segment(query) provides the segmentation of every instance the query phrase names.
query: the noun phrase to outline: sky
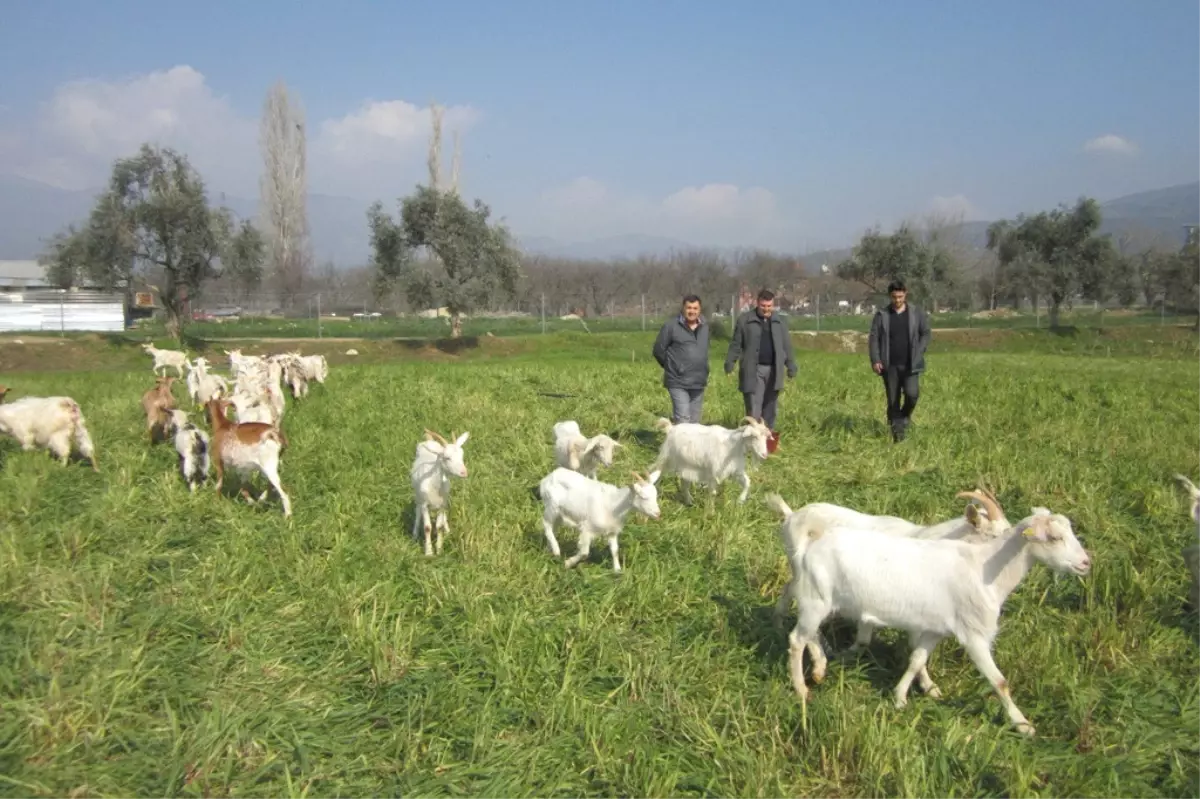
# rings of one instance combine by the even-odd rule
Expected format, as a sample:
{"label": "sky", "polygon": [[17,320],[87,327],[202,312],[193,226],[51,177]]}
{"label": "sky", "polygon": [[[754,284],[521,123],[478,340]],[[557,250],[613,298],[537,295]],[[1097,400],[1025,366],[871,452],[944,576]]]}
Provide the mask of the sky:
{"label": "sky", "polygon": [[462,194],[484,200],[519,235],[578,241],[628,234],[669,236],[702,246],[760,246],[797,251],[847,244],[868,228],[939,216],[986,220],[1049,208],[1087,194],[1102,199],[1196,180],[1200,171],[1200,7],[1196,0],[1069,0],[978,3],[926,0],[844,2],[675,0],[387,2],[264,0],[194,4],[121,0],[5,0],[0,51],[0,172],[74,189],[103,185],[114,158],[133,154],[144,140],[175,147],[187,154],[214,193],[256,197],[259,171],[258,119],[268,88],[280,79],[303,104],[309,135],[310,191],[393,204],[424,179],[431,101],[445,106],[446,162],[454,129],[462,136]]}

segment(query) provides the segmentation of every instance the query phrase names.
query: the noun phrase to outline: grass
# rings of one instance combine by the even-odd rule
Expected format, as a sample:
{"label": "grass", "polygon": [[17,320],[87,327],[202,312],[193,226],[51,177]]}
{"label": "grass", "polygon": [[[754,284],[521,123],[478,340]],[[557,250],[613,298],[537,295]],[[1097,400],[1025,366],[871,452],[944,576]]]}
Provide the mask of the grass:
{"label": "grass", "polygon": [[[531,488],[551,467],[550,426],[564,417],[627,442],[605,481],[648,466],[660,440],[648,429],[669,406],[655,367],[628,352],[648,350],[649,336],[595,338],[580,334],[517,347],[514,355],[335,363],[328,386],[288,409],[282,476],[297,513],[289,525],[274,502],[261,509],[181,485],[168,447],[146,448],[137,397],[151,383],[148,369],[107,368],[98,354],[87,371],[5,373],[16,394],[69,394],[81,402],[100,453],[101,474],[0,442],[0,793],[11,795],[297,796],[412,795],[563,796],[1195,796],[1200,778],[1200,691],[1197,616],[1185,609],[1186,575],[1179,553],[1193,529],[1170,473],[1195,474],[1200,405],[1195,344],[1112,356],[942,349],[932,354],[911,439],[896,447],[886,441],[881,389],[861,355],[802,351],[800,378],[781,395],[781,451],[754,473],[750,501],[738,507],[734,488],[684,509],[669,477],[660,482],[661,521],[631,518],[622,537],[623,576],[614,577],[605,546],[572,572],[547,553]],[[777,489],[793,506],[819,499],[930,522],[962,510],[952,496],[985,479],[1014,517],[1041,503],[1068,515],[1095,562],[1088,579],[1055,578],[1039,566],[1006,605],[995,657],[1039,736],[1029,741],[1008,729],[999,703],[954,641],[941,643],[929,663],[945,700],[915,694],[904,711],[892,709],[889,692],[907,662],[907,642],[884,631],[861,661],[832,666],[803,717],[786,675],[786,639],[770,625],[770,610],[788,573],[764,494]],[[426,426],[447,434],[469,429],[467,480],[457,483],[444,555],[428,560],[411,537],[411,450]],[[707,420],[731,424],[742,415],[736,388],[715,369],[706,405]],[[849,642],[853,629],[836,623],[828,631],[837,646]],[[563,532],[563,555],[574,554],[575,535]]]}

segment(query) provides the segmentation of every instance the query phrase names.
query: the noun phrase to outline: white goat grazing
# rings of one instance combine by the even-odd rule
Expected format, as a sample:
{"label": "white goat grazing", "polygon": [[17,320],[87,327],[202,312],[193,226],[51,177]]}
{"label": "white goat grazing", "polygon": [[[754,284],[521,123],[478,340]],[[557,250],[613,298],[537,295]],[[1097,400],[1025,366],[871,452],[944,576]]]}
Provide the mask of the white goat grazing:
{"label": "white goat grazing", "polygon": [[208,362],[203,356],[199,356],[193,362],[189,363],[189,370],[186,383],[189,394],[193,402],[199,406],[206,406],[209,400],[226,396],[229,392],[229,387],[227,382],[222,376],[208,372]]}
{"label": "white goat grazing", "polygon": [[302,356],[298,356],[306,377],[310,381],[315,381],[323,385],[328,374],[328,365],[325,356],[319,355]]}
{"label": "white goat grazing", "polygon": [[746,424],[734,430],[717,425],[705,425],[694,423],[673,424],[668,418],[657,419],[656,427],[667,432],[659,453],[650,469],[677,475],[680,479],[684,503],[691,504],[690,482],[704,483],[714,495],[719,485],[731,477],[736,478],[742,487],[738,502],[745,503],[750,487],[746,458],[747,451],[758,461],[765,461],[768,456],[767,445],[771,432],[765,424],[748,416],[744,419]]}
{"label": "white goat grazing", "polygon": [[795,691],[804,702],[809,694],[803,672],[803,655],[806,650],[813,656],[813,682],[823,682],[827,662],[818,640],[818,627],[833,612],[879,627],[893,627],[908,631],[913,648],[908,667],[893,691],[896,707],[904,707],[912,681],[918,677],[923,690],[934,696],[941,695],[924,670],[930,653],[941,639],[953,635],[997,693],[1016,729],[1031,736],[1035,730],[1013,701],[1007,681],[994,662],[991,651],[1003,603],[1037,561],[1056,571],[1084,576],[1090,571],[1090,560],[1066,517],[1040,509],[995,539],[975,544],[952,540],[923,540],[896,536],[874,530],[837,527],[812,535],[800,525],[792,527],[792,511],[778,495],[770,496],[767,503],[784,517],[780,532],[795,576],[789,587],[798,605],[798,622],[789,636],[789,668]]}
{"label": "white goat grazing", "polygon": [[[8,435],[20,443],[23,450],[29,451],[37,447],[47,448],[59,459],[64,466],[68,464],[73,443],[79,454],[91,461],[92,469],[98,472],[96,453],[78,403],[71,398],[63,396],[48,397],[25,397],[10,403],[0,405],[0,433]],[[0,391],[0,398],[7,392],[6,388]]]}
{"label": "white goat grazing", "polygon": [[470,436],[466,431],[451,443],[438,434],[426,429],[427,439],[417,444],[414,461],[410,471],[411,484],[416,498],[412,534],[415,539],[423,525],[425,555],[430,556],[435,553],[431,543],[431,510],[436,511],[436,552],[441,554],[443,542],[443,531],[449,532],[447,513],[449,507],[450,477],[466,478],[468,473],[463,458],[463,446]]}
{"label": "white goat grazing", "polygon": [[571,420],[556,423],[553,427],[555,456],[557,466],[575,471],[594,479],[599,468],[612,466],[615,448],[622,445],[604,433],[588,438],[584,437],[577,422]]}
{"label": "white goat grazing", "polygon": [[[927,540],[958,540],[975,543],[995,538],[1011,527],[994,494],[981,489],[973,492],[958,492],[956,497],[980,502],[984,506],[982,510],[973,504],[967,504],[963,515],[932,525],[922,526],[895,516],[874,516],[830,503],[810,503],[792,512],[788,530],[803,531],[810,537],[819,537],[824,531],[838,527],[873,530],[890,535]],[[846,655],[856,655],[870,645],[875,629],[874,625],[861,621],[857,625],[856,639]],[[780,628],[792,599],[792,592],[785,586],[774,610],[774,622]]]}
{"label": "white goat grazing", "polygon": [[184,376],[184,368],[188,362],[185,351],[159,349],[155,347],[151,343],[143,344],[143,350],[154,358],[153,370],[157,375],[161,368],[164,377],[168,366],[177,369],[177,376],[181,378]]}
{"label": "white goat grazing", "polygon": [[244,372],[253,371],[264,364],[264,359],[260,356],[255,356],[243,355],[239,348],[232,351],[224,350],[229,359],[230,367],[230,374],[233,379],[238,379]]}
{"label": "white goat grazing", "polygon": [[618,537],[623,528],[625,519],[631,510],[636,510],[653,519],[659,519],[656,484],[661,472],[653,471],[646,477],[633,472],[634,483],[624,487],[604,483],[560,466],[540,481],[538,491],[544,505],[543,520],[545,537],[555,558],[562,555],[554,531],[555,523],[561,523],[579,530],[577,553],[564,561],[565,568],[572,568],[590,556],[590,544],[597,535],[608,539],[615,574],[621,572]]}
{"label": "white goat grazing", "polygon": [[199,484],[207,479],[210,468],[210,438],[204,431],[189,421],[187,412],[173,409],[170,413],[170,426],[174,433],[174,444],[179,457],[179,468],[184,481],[188,484],[190,491],[195,492]]}

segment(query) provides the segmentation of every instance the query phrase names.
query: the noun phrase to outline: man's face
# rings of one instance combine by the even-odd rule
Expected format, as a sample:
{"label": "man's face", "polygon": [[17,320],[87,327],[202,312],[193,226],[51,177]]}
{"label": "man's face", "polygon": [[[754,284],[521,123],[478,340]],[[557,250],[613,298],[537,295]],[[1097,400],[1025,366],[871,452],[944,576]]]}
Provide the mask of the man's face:
{"label": "man's face", "polygon": [[769,318],[773,312],[773,300],[769,299],[759,299],[757,305],[758,311],[762,317]]}
{"label": "man's face", "polygon": [[891,300],[894,307],[898,308],[905,304],[907,292],[904,290],[897,290],[890,293]]}
{"label": "man's face", "polygon": [[699,318],[701,311],[701,304],[698,302],[688,302],[683,305],[683,314],[686,321],[690,323],[696,322]]}

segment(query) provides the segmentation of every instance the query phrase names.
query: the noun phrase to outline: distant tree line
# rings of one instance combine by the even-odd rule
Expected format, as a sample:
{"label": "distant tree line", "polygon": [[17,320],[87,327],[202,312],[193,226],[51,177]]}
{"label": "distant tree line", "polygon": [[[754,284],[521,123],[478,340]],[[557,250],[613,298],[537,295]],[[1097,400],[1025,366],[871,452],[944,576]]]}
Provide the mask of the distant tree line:
{"label": "distant tree line", "polygon": [[782,308],[803,313],[832,313],[882,300],[887,282],[903,276],[914,299],[932,310],[1047,306],[1051,325],[1057,325],[1061,308],[1075,301],[1155,306],[1176,313],[1197,313],[1200,308],[1200,256],[1195,226],[1181,248],[1098,234],[1102,210],[1093,198],[991,224],[984,250],[961,241],[961,220],[937,217],[902,225],[891,233],[868,229],[848,256],[831,266],[805,262],[803,257],[750,249],[730,255],[698,249],[620,260],[581,260],[523,253],[481,200],[468,205],[458,194],[461,154],[456,137],[449,181],[441,171],[442,109],[433,105],[427,181],[400,200],[396,218],[375,202],[364,221],[373,254],[368,265],[356,268],[313,267],[307,213],[306,142],[302,110],[281,82],[268,92],[261,124],[263,169],[258,225],[209,203],[202,178],[180,152],[148,145],[114,164],[109,184],[82,225],[73,225],[51,238],[41,259],[53,283],[65,289],[86,282],[131,295],[138,285],[156,288],[172,335],[181,335],[191,310],[207,294],[233,300],[269,294],[282,312],[312,313],[310,298],[320,292],[324,310],[367,309],[396,312],[446,308],[453,336],[461,335],[463,315],[512,312],[597,316],[645,312],[656,317],[674,310],[683,294],[700,294],[707,312],[727,313],[760,287],[775,290]]}

